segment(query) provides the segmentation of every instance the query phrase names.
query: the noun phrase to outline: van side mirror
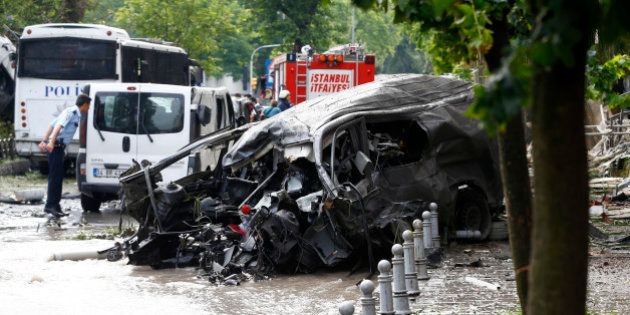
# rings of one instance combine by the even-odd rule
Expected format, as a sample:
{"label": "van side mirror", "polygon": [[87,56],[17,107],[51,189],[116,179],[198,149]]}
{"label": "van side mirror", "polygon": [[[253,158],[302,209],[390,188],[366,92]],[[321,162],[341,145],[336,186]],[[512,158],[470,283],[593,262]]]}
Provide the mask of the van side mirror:
{"label": "van side mirror", "polygon": [[198,121],[204,126],[211,122],[211,109],[204,105],[198,104],[200,105],[197,105],[196,113]]}

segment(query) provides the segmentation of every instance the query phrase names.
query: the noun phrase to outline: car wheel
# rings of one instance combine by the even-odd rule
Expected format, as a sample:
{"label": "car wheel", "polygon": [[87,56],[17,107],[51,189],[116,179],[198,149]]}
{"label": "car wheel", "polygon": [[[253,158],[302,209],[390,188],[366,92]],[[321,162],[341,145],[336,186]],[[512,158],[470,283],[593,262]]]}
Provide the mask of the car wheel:
{"label": "car wheel", "polygon": [[98,212],[101,204],[101,200],[96,198],[91,197],[85,194],[81,194],[81,204],[82,208],[84,211],[93,212]]}
{"label": "car wheel", "polygon": [[456,204],[456,209],[455,226],[457,231],[463,230],[480,231],[481,235],[480,239],[485,240],[489,235],[491,231],[491,217],[488,205],[484,196],[480,192],[468,188],[458,192]]}

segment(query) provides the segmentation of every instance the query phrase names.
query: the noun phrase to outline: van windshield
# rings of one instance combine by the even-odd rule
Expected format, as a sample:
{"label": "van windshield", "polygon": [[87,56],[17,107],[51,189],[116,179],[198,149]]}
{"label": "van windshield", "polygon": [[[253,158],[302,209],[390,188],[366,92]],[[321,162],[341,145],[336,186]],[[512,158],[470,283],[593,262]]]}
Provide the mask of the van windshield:
{"label": "van windshield", "polygon": [[130,134],[153,134],[176,133],[183,130],[184,120],[184,97],[180,94],[156,93],[105,92],[98,92],[95,97],[93,126],[101,131],[105,131]]}

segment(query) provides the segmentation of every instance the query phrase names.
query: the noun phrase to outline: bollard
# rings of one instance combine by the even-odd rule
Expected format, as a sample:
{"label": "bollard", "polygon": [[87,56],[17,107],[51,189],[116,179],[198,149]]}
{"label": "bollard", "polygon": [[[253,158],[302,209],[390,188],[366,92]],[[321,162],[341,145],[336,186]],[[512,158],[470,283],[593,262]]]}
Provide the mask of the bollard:
{"label": "bollard", "polygon": [[417,275],[415,268],[414,259],[414,252],[413,235],[410,230],[405,230],[402,235],[404,241],[403,245],[404,257],[404,262],[405,278],[406,288],[409,296],[413,299],[419,295],[420,291],[419,291]]}
{"label": "bollard", "polygon": [[344,301],[346,302],[342,302],[339,307],[339,313],[342,315],[350,315],[354,314],[354,305],[352,301]]}
{"label": "bollard", "polygon": [[436,203],[432,202],[429,207],[431,212],[431,227],[433,248],[439,248],[440,246],[439,226],[438,223],[438,206]]}
{"label": "bollard", "polygon": [[408,295],[406,290],[404,266],[403,251],[403,247],[399,244],[394,244],[392,248],[392,254],[395,256],[392,258],[393,280],[393,303],[395,314],[411,314],[409,307]]}
{"label": "bollard", "polygon": [[424,248],[422,230],[422,222],[419,218],[413,221],[413,226],[414,230],[413,234],[414,240],[414,255],[417,275],[419,280],[427,280],[431,277],[428,276],[426,263],[427,263],[424,253]]}
{"label": "bollard", "polygon": [[379,291],[380,295],[379,298],[380,314],[387,315],[394,315],[392,289],[391,264],[386,260],[381,260],[377,267],[380,273],[378,277],[379,287]]}
{"label": "bollard", "polygon": [[375,303],[375,299],[372,295],[375,288],[373,282],[370,280],[363,280],[360,285],[360,289],[363,295],[360,300],[361,302],[362,308],[361,315],[376,315]]}
{"label": "bollard", "polygon": [[429,211],[424,211],[422,214],[423,236],[424,249],[430,249],[433,247],[431,234],[432,236],[431,227],[431,223],[430,221],[431,215]]}

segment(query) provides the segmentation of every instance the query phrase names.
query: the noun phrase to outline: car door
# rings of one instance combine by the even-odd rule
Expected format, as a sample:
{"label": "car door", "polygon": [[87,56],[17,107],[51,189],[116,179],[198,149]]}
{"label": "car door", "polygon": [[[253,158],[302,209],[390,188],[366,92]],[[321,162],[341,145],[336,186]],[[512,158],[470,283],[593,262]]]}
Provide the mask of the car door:
{"label": "car door", "polygon": [[86,148],[86,180],[91,183],[106,184],[118,184],[118,176],[131,166],[132,160],[137,154],[137,115],[139,94],[126,86],[122,85],[110,85],[106,91],[95,91],[94,100],[88,114],[88,122]]}
{"label": "car door", "polygon": [[[217,132],[217,131],[233,127],[233,111],[231,102],[228,101],[229,95],[220,91],[213,91],[212,94],[208,93],[208,95],[202,98],[200,105],[204,105],[211,109],[211,116],[210,123],[201,127],[201,134],[205,135]],[[213,169],[218,165],[222,150],[226,148],[229,144],[225,144],[202,150],[200,153],[200,170]]]}
{"label": "car door", "polygon": [[[153,85],[140,91],[138,119],[138,140],[137,155],[138,161],[147,160],[153,164],[165,157],[172,154],[182,147],[189,143],[190,135],[190,112],[190,103],[185,101],[190,99],[190,89],[183,88],[171,89],[157,87]],[[181,159],[162,171],[163,182],[165,183],[179,179],[187,174],[187,159]]]}

